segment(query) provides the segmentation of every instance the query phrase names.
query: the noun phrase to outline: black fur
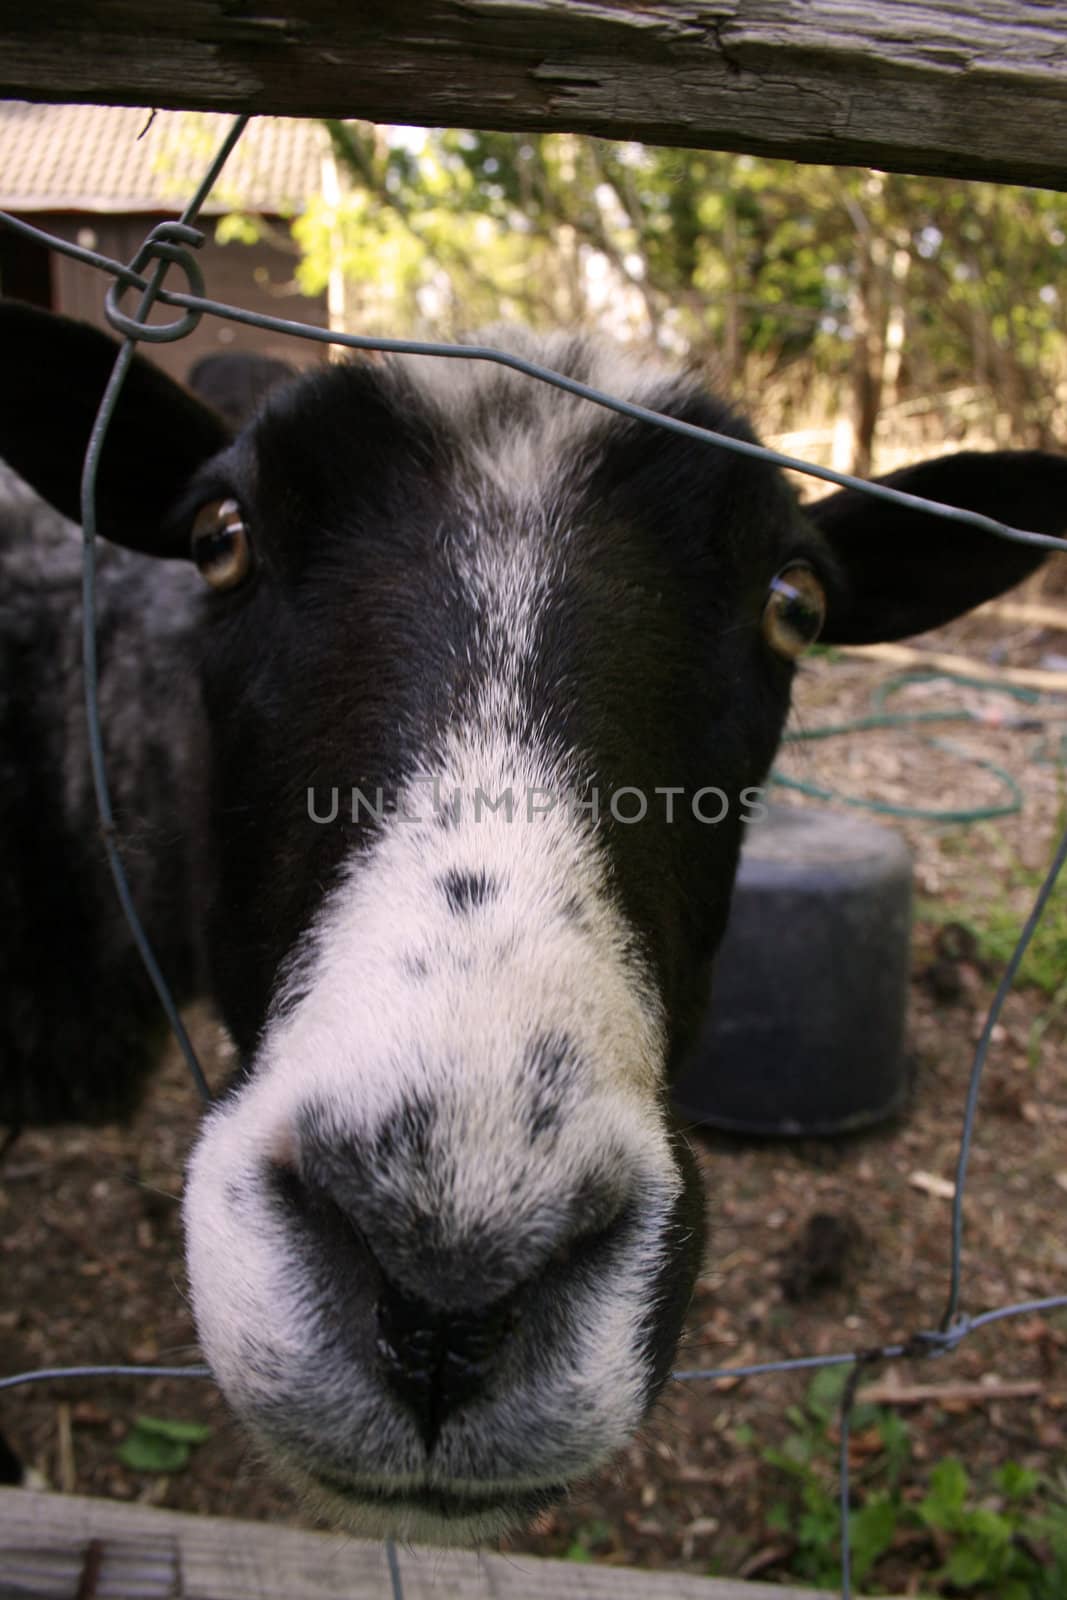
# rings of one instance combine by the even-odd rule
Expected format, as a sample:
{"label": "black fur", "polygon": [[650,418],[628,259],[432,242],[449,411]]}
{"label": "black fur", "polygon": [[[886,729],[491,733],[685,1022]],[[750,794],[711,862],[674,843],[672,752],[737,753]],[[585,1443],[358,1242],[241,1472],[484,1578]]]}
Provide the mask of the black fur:
{"label": "black fur", "polygon": [[473,870],[467,871],[451,870],[441,879],[440,886],[451,911],[455,914],[460,915],[472,912],[480,906],[496,898],[499,893],[499,887],[495,880],[483,870]]}
{"label": "black fur", "polygon": [[[128,934],[106,863],[88,765],[80,652],[80,544],[77,534],[0,470],[0,876],[0,1124],[111,1120],[129,1114],[165,1036],[159,1006]],[[117,825],[137,904],[178,999],[187,1001],[207,986],[193,928],[203,920],[202,801],[193,778],[200,746],[198,696],[185,619],[196,589],[188,571],[151,567],[123,550],[102,550],[97,596],[101,704]]]}
{"label": "black fur", "polygon": [[284,362],[255,352],[226,350],[216,352],[200,357],[188,373],[186,381],[189,388],[224,419],[235,431],[246,424],[256,413],[266,395],[273,389],[295,377],[295,369]]}
{"label": "black fur", "polygon": [[523,1067],[522,1079],[527,1091],[526,1120],[531,1142],[551,1134],[559,1125],[565,1114],[567,1094],[573,1082],[575,1050],[571,1040],[557,1034],[541,1034],[531,1041]]}

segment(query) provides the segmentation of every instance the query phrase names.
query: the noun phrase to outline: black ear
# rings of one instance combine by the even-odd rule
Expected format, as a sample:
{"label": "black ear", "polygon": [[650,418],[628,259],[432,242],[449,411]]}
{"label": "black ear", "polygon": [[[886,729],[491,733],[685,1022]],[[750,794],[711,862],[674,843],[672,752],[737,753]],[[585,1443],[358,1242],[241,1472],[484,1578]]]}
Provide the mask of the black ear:
{"label": "black ear", "polygon": [[[829,544],[840,569],[840,584],[831,587],[829,613],[820,639],[827,643],[858,644],[897,639],[936,627],[1014,586],[1040,566],[1048,552],[925,513],[875,500],[857,490],[844,489],[804,508]],[[921,463],[875,481],[912,493],[984,514],[1018,528],[1057,536],[1067,531],[1067,458],[1036,451],[980,453],[966,452]]]}
{"label": "black ear", "polygon": [[217,413],[237,432],[254,417],[268,394],[274,389],[298,377],[297,370],[284,361],[252,351],[224,350],[201,356],[190,369],[185,380],[188,388]]}
{"label": "black ear", "polygon": [[[40,495],[68,517],[80,522],[80,484],[82,464],[91,428],[119,348],[114,341],[94,328],[11,301],[0,301],[0,454]],[[197,468],[229,443],[230,434],[223,420],[142,357],[132,362],[101,454],[97,493],[99,531],[119,544],[160,556],[188,556],[184,535],[163,532],[165,514]]]}

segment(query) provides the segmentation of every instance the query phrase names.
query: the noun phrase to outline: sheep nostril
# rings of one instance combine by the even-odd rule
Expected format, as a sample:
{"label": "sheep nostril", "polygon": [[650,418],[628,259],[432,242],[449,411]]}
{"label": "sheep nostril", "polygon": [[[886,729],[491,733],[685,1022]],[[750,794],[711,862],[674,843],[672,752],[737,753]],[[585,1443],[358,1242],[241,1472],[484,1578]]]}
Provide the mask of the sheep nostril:
{"label": "sheep nostril", "polygon": [[445,1419],[483,1393],[495,1363],[517,1320],[513,1295],[484,1308],[460,1312],[437,1309],[385,1282],[376,1310],[378,1325],[377,1348],[387,1383],[413,1416],[428,1451],[433,1448]]}

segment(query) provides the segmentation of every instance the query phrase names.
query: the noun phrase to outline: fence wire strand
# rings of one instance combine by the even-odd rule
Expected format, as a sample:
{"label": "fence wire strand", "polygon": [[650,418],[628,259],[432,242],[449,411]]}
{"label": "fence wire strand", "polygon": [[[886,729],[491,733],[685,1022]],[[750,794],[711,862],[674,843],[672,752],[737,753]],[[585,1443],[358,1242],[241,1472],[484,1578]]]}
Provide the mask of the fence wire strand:
{"label": "fence wire strand", "polygon": [[[186,336],[206,315],[307,340],[360,351],[494,362],[638,421],[900,505],[972,527],[998,537],[1051,550],[1067,551],[1067,539],[1013,527],[978,512],[936,502],[687,423],[596,389],[530,360],[489,347],[346,334],[247,310],[208,298],[192,250],[204,241],[196,220],[249,118],[237,117],[179,221],[152,227],[132,263],[125,264],[0,212],[0,225],[111,276],[104,313],[123,339],[86,448],[81,487],[83,538],[83,659],[90,758],[101,832],[118,897],[142,959],[202,1099],[211,1099],[206,1079],[136,911],[120,855],[107,778],[99,709],[95,624],[96,479],[101,451],[138,342],[166,343]],[[971,1315],[960,1312],[963,1254],[963,1203],[983,1071],[1000,1012],[1067,859],[1065,832],[991,1003],[973,1061],[964,1111],[953,1199],[948,1297],[940,1325],[874,1349],[715,1368],[681,1369],[671,1374],[676,1381],[735,1379],[836,1367],[851,1367],[840,1400],[840,1541],[843,1600],[852,1600],[849,1528],[851,1420],[861,1376],[874,1363],[946,1355],[975,1330],[1008,1318],[1067,1308],[1067,1294],[1025,1301]],[[179,1366],[97,1365],[43,1368],[0,1378],[0,1391],[41,1382],[98,1378],[213,1378],[207,1365]],[[392,1600],[404,1600],[396,1543],[387,1539],[385,1553]],[[150,324],[146,319],[154,305],[171,306],[183,314],[171,322]],[[166,288],[163,279],[173,265],[187,277],[189,293]],[[123,312],[120,301],[132,290],[140,294],[136,314]]]}
{"label": "fence wire strand", "polygon": [[[182,246],[203,239],[192,226],[249,119],[237,118],[177,224],[165,224],[153,229],[135,260],[135,264],[156,256],[148,279],[141,291],[136,325],[123,328],[125,336],[92,428],[84,461],[80,493],[83,534],[83,597],[82,640],[85,701],[89,754],[101,834],[115,888],[143,964],[164,1011],[201,1099],[207,1104],[211,1096],[201,1065],[137,912],[119,849],[107,776],[99,711],[95,612],[97,512],[96,486],[101,451],[130,365],[136,352],[137,326],[147,318],[171,261],[180,262]],[[113,321],[118,297],[115,284],[109,292],[107,311]],[[189,281],[200,281],[198,270]],[[196,325],[196,318],[181,333]]]}
{"label": "fence wire strand", "polygon": [[[263,330],[362,352],[482,361],[504,366],[632,419],[656,425],[668,431],[865,494],[882,502],[918,510],[1012,541],[1054,551],[1067,550],[1065,538],[1018,528],[979,512],[933,500],[798,458],[762,445],[685,422],[598,389],[513,353],[486,346],[356,335],[244,309],[197,294],[157,288],[153,299],[199,316],[205,314]],[[128,337],[162,343],[182,336],[194,326],[142,324],[115,311],[115,297],[109,292],[107,314],[113,326]],[[139,271],[64,240],[62,253],[100,268],[120,281],[122,288],[149,286]],[[52,235],[0,211],[0,224],[38,242],[52,244]],[[168,258],[195,276],[195,263],[188,251],[174,248]],[[195,247],[204,237],[184,239]],[[154,234],[177,224],[163,224]]]}

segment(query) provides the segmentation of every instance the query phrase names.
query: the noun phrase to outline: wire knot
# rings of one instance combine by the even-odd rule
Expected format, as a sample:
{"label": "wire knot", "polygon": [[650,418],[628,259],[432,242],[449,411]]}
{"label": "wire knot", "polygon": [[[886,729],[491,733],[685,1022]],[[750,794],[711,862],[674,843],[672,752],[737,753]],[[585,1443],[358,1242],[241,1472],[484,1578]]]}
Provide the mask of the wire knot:
{"label": "wire knot", "polygon": [[905,1344],[901,1353],[905,1359],[930,1358],[950,1353],[958,1346],[971,1330],[969,1319],[961,1319],[945,1328],[920,1331],[913,1334]]}
{"label": "wire knot", "polygon": [[105,297],[105,309],[108,320],[114,330],[127,338],[152,343],[168,343],[184,337],[198,325],[203,313],[189,309],[172,322],[150,325],[145,321],[168,266],[177,265],[185,275],[189,292],[198,296],[204,293],[204,279],[198,263],[190,250],[202,246],[205,236],[200,229],[175,221],[165,221],[151,229],[130,266],[132,272],[139,274],[152,262],[157,263],[157,269],[144,292],[136,315],[132,316],[122,311],[120,301],[132,285],[116,282],[110,286]]}

